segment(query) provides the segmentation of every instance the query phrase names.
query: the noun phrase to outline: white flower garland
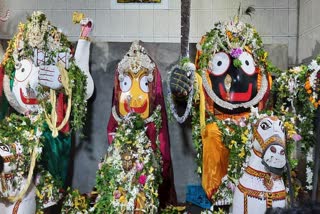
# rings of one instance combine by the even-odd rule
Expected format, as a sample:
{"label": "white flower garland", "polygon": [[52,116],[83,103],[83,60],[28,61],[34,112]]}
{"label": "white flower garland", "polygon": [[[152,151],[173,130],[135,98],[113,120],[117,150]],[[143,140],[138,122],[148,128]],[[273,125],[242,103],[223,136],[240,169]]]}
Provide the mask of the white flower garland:
{"label": "white flower garland", "polygon": [[314,151],[313,147],[310,147],[307,154],[306,159],[307,163],[306,170],[306,175],[307,175],[306,179],[307,185],[306,184],[306,189],[311,190],[313,189],[313,171],[310,166],[311,162],[312,164],[314,160],[313,156],[314,158]]}
{"label": "white flower garland", "polygon": [[[158,105],[152,115],[144,120],[144,123],[147,124],[155,121],[156,118],[154,117],[157,117],[158,112],[162,111],[161,110],[161,106],[159,105]],[[129,114],[123,118],[121,118],[117,113],[116,108],[114,105],[112,108],[112,114],[115,120],[119,123],[120,123],[124,120],[126,120],[126,118],[131,114]]]}
{"label": "white flower garland", "polygon": [[170,81],[172,72],[177,68],[181,68],[180,67],[179,65],[175,65],[168,74],[167,86],[168,100],[170,109],[172,114],[177,121],[178,122],[181,124],[185,121],[190,113],[192,105],[192,103],[194,92],[194,87],[195,71],[195,67],[189,66],[185,66],[187,73],[190,73],[191,77],[191,90],[188,96],[187,102],[187,106],[185,111],[183,115],[181,116],[179,116],[177,112],[173,102],[171,89],[170,86]]}
{"label": "white flower garland", "polygon": [[318,73],[320,69],[320,65],[317,64],[316,60],[312,60],[312,61],[308,67],[309,70],[313,70],[314,71],[310,74],[309,78],[309,82],[313,92],[312,95],[315,101],[316,100],[318,99],[318,93],[317,95],[316,90],[317,84],[316,86],[317,80],[317,73]]}

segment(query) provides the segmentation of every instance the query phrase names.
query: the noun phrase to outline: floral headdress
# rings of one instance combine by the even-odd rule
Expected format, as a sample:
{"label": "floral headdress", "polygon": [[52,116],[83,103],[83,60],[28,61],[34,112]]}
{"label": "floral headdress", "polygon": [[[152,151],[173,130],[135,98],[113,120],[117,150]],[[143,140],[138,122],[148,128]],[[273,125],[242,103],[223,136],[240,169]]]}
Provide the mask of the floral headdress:
{"label": "floral headdress", "polygon": [[232,21],[222,22],[216,23],[211,31],[207,33],[205,39],[202,44],[197,44],[197,50],[203,52],[199,60],[199,68],[202,69],[207,68],[210,55],[214,54],[220,51],[224,51],[230,54],[232,57],[237,58],[244,50],[252,54],[256,64],[258,65],[262,72],[264,72],[266,65],[266,61],[268,54],[263,48],[263,44],[261,38],[255,29],[250,24],[244,23],[236,19]]}
{"label": "floral headdress", "polygon": [[151,82],[153,81],[153,73],[155,66],[151,59],[147,54],[144,48],[145,47],[140,46],[138,41],[134,41],[131,46],[129,50],[122,60],[120,62],[118,65],[119,81],[123,81],[124,75],[124,73],[126,73],[130,71],[136,74],[137,73],[143,69],[147,69],[148,73],[148,81]]}

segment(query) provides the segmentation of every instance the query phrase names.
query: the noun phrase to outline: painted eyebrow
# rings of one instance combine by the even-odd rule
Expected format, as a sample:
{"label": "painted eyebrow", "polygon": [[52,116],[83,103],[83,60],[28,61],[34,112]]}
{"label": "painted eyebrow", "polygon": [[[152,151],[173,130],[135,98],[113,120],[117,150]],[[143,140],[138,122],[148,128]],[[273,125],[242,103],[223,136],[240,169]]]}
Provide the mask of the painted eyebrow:
{"label": "painted eyebrow", "polygon": [[272,121],[269,119],[265,120],[271,125],[272,125]]}

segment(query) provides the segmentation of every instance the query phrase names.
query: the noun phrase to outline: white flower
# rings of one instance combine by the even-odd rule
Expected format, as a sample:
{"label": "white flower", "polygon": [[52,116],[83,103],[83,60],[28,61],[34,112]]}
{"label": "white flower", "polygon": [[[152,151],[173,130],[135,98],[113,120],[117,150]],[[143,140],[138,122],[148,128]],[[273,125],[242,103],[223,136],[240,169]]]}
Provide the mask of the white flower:
{"label": "white flower", "polygon": [[36,150],[37,153],[40,154],[42,153],[42,147],[37,147]]}
{"label": "white flower", "polygon": [[312,62],[308,65],[308,69],[311,70],[316,71],[316,72],[320,70],[320,65],[317,64],[316,60],[312,60]]}
{"label": "white flower", "polygon": [[309,148],[306,159],[307,161],[307,163],[309,163],[313,162],[313,155],[314,153],[313,152],[314,150],[312,146],[311,148]]}
{"label": "white flower", "polygon": [[253,106],[249,109],[251,110],[251,114],[256,117],[258,118],[259,116],[258,107],[253,107]]}

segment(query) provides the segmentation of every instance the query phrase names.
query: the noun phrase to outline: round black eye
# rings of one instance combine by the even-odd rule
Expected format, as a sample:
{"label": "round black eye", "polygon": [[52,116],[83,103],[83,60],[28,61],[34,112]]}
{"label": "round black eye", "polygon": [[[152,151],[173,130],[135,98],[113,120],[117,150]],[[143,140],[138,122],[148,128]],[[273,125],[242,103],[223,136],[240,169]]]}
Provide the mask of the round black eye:
{"label": "round black eye", "polygon": [[221,52],[217,52],[219,53],[215,53],[209,61],[208,63],[208,67],[211,72],[214,76],[218,76],[222,75],[227,71],[229,67],[231,62],[230,57],[227,53]]}
{"label": "round black eye", "polygon": [[248,67],[249,64],[249,61],[247,60],[246,59],[245,63]]}
{"label": "round black eye", "polygon": [[21,72],[24,72],[25,70],[25,68],[23,68],[22,67]]}
{"label": "round black eye", "polygon": [[124,82],[124,85],[127,85],[127,82]]}
{"label": "round black eye", "polygon": [[259,126],[264,130],[266,130],[270,128],[270,125],[265,122],[264,122]]}

